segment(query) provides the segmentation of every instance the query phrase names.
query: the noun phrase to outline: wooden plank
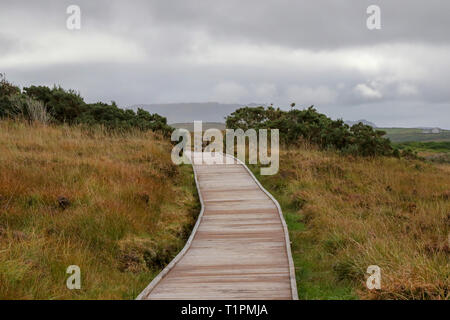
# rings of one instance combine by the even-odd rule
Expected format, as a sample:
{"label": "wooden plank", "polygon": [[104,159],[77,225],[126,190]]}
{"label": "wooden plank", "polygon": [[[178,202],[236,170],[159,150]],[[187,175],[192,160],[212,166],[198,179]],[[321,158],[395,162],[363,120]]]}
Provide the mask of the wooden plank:
{"label": "wooden plank", "polygon": [[137,299],[199,299],[203,300],[224,299],[297,299],[292,260],[286,227],[277,202],[262,187],[242,162],[233,164],[193,164],[202,205],[202,211],[192,235],[183,251],[168,266],[141,294]]}

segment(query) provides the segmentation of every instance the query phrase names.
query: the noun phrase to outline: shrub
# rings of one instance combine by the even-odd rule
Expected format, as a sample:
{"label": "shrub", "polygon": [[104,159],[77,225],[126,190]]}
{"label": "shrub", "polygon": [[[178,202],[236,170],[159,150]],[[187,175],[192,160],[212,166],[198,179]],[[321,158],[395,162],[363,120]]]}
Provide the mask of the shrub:
{"label": "shrub", "polygon": [[385,132],[375,130],[371,127],[360,123],[350,127],[340,119],[336,120],[332,120],[325,115],[318,112],[312,106],[303,110],[292,109],[289,111],[283,111],[278,108],[268,107],[267,109],[263,107],[247,107],[238,109],[226,118],[226,124],[228,128],[246,130],[250,128],[257,129],[279,129],[281,141],[287,145],[296,145],[301,141],[305,141],[317,145],[323,149],[334,149],[353,154],[365,156],[387,155],[391,155],[393,152],[389,139],[384,138]]}
{"label": "shrub", "polygon": [[109,104],[101,102],[87,105],[79,93],[73,90],[66,90],[60,87],[32,86],[23,89],[23,92],[17,87],[10,83],[0,74],[1,78],[0,83],[0,118],[16,118],[18,117],[27,119],[30,122],[38,121],[46,124],[52,121],[56,123],[79,124],[85,124],[91,126],[101,125],[108,129],[121,131],[136,128],[143,131],[150,130],[160,132],[165,135],[171,134],[172,129],[167,123],[167,119],[157,114],[152,114],[140,108],[136,113],[132,110],[125,110],[118,107],[114,101]]}
{"label": "shrub", "polygon": [[0,116],[1,118],[13,116],[15,111],[12,104],[12,99],[21,93],[19,88],[15,86],[10,83],[4,78],[3,74],[0,74]]}
{"label": "shrub", "polygon": [[51,89],[44,86],[31,86],[23,90],[25,95],[29,97],[42,102],[47,108],[50,114],[54,117],[57,122],[63,123],[74,124],[79,116],[85,111],[87,107],[82,97],[76,92],[72,90],[67,91],[60,87],[54,87]]}

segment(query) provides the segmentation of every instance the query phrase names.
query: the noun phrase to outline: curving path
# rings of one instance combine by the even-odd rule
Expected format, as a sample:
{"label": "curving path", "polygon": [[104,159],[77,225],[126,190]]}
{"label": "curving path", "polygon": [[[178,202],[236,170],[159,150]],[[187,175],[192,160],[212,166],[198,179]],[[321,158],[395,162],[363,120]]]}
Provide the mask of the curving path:
{"label": "curving path", "polygon": [[260,184],[246,166],[238,161],[233,164],[193,165],[197,186],[202,204],[202,209],[196,225],[185,247],[177,256],[150,284],[136,299],[199,299],[203,300],[222,299],[298,299],[295,277],[286,225],[278,204]]}

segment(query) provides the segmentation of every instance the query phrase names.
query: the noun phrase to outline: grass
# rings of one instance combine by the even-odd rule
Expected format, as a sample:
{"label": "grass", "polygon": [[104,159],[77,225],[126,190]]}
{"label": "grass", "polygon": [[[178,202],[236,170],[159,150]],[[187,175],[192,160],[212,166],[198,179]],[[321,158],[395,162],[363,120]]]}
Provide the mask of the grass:
{"label": "grass", "polygon": [[423,142],[419,142],[414,141],[410,142],[406,142],[394,144],[396,148],[403,150],[410,150],[416,153],[420,157],[426,160],[436,163],[445,163],[450,164],[450,141],[441,141]]}
{"label": "grass", "polygon": [[[273,176],[258,176],[263,185],[278,199],[283,210],[290,234],[299,295],[300,299],[449,299],[450,275],[449,255],[450,251],[450,184],[450,166],[446,164],[432,164],[421,161],[382,157],[378,158],[357,158],[316,150],[310,147],[281,150],[280,155],[280,172]],[[366,270],[369,265],[378,265],[382,271],[381,290],[369,291],[365,285],[367,277]],[[260,171],[254,166],[256,176]]]}
{"label": "grass", "polygon": [[[192,171],[190,166],[175,167],[170,160],[171,145],[158,135],[152,133],[133,132],[125,134],[113,134],[98,128],[89,130],[77,127],[28,125],[21,122],[0,121],[0,299],[134,299],[183,246],[195,222],[199,207]],[[66,268],[70,265],[77,265],[81,268],[82,290],[68,290],[66,286]]]}
{"label": "grass", "polygon": [[416,151],[433,152],[437,153],[438,152],[443,153],[450,152],[450,141],[443,141],[421,142],[417,142],[413,141],[415,142],[407,142],[396,144],[396,146],[400,149],[405,149],[409,148]]}
{"label": "grass", "polygon": [[418,128],[376,128],[386,132],[386,137],[390,139],[393,143],[412,142],[421,142],[444,141],[450,141],[450,130],[442,130],[440,133],[432,134],[423,133],[423,130]]}

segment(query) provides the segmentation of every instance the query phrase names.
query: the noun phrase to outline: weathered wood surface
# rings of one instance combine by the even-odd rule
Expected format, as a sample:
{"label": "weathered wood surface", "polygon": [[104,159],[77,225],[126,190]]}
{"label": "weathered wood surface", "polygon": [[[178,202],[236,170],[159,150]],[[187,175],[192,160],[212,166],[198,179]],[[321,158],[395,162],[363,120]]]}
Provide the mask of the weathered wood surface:
{"label": "weathered wood surface", "polygon": [[242,163],[231,164],[194,165],[198,188],[202,199],[203,212],[184,250],[172,262],[143,292],[137,299],[199,299],[203,300],[220,299],[297,299],[292,260],[290,256],[290,249],[286,230],[276,204],[261,188]]}

